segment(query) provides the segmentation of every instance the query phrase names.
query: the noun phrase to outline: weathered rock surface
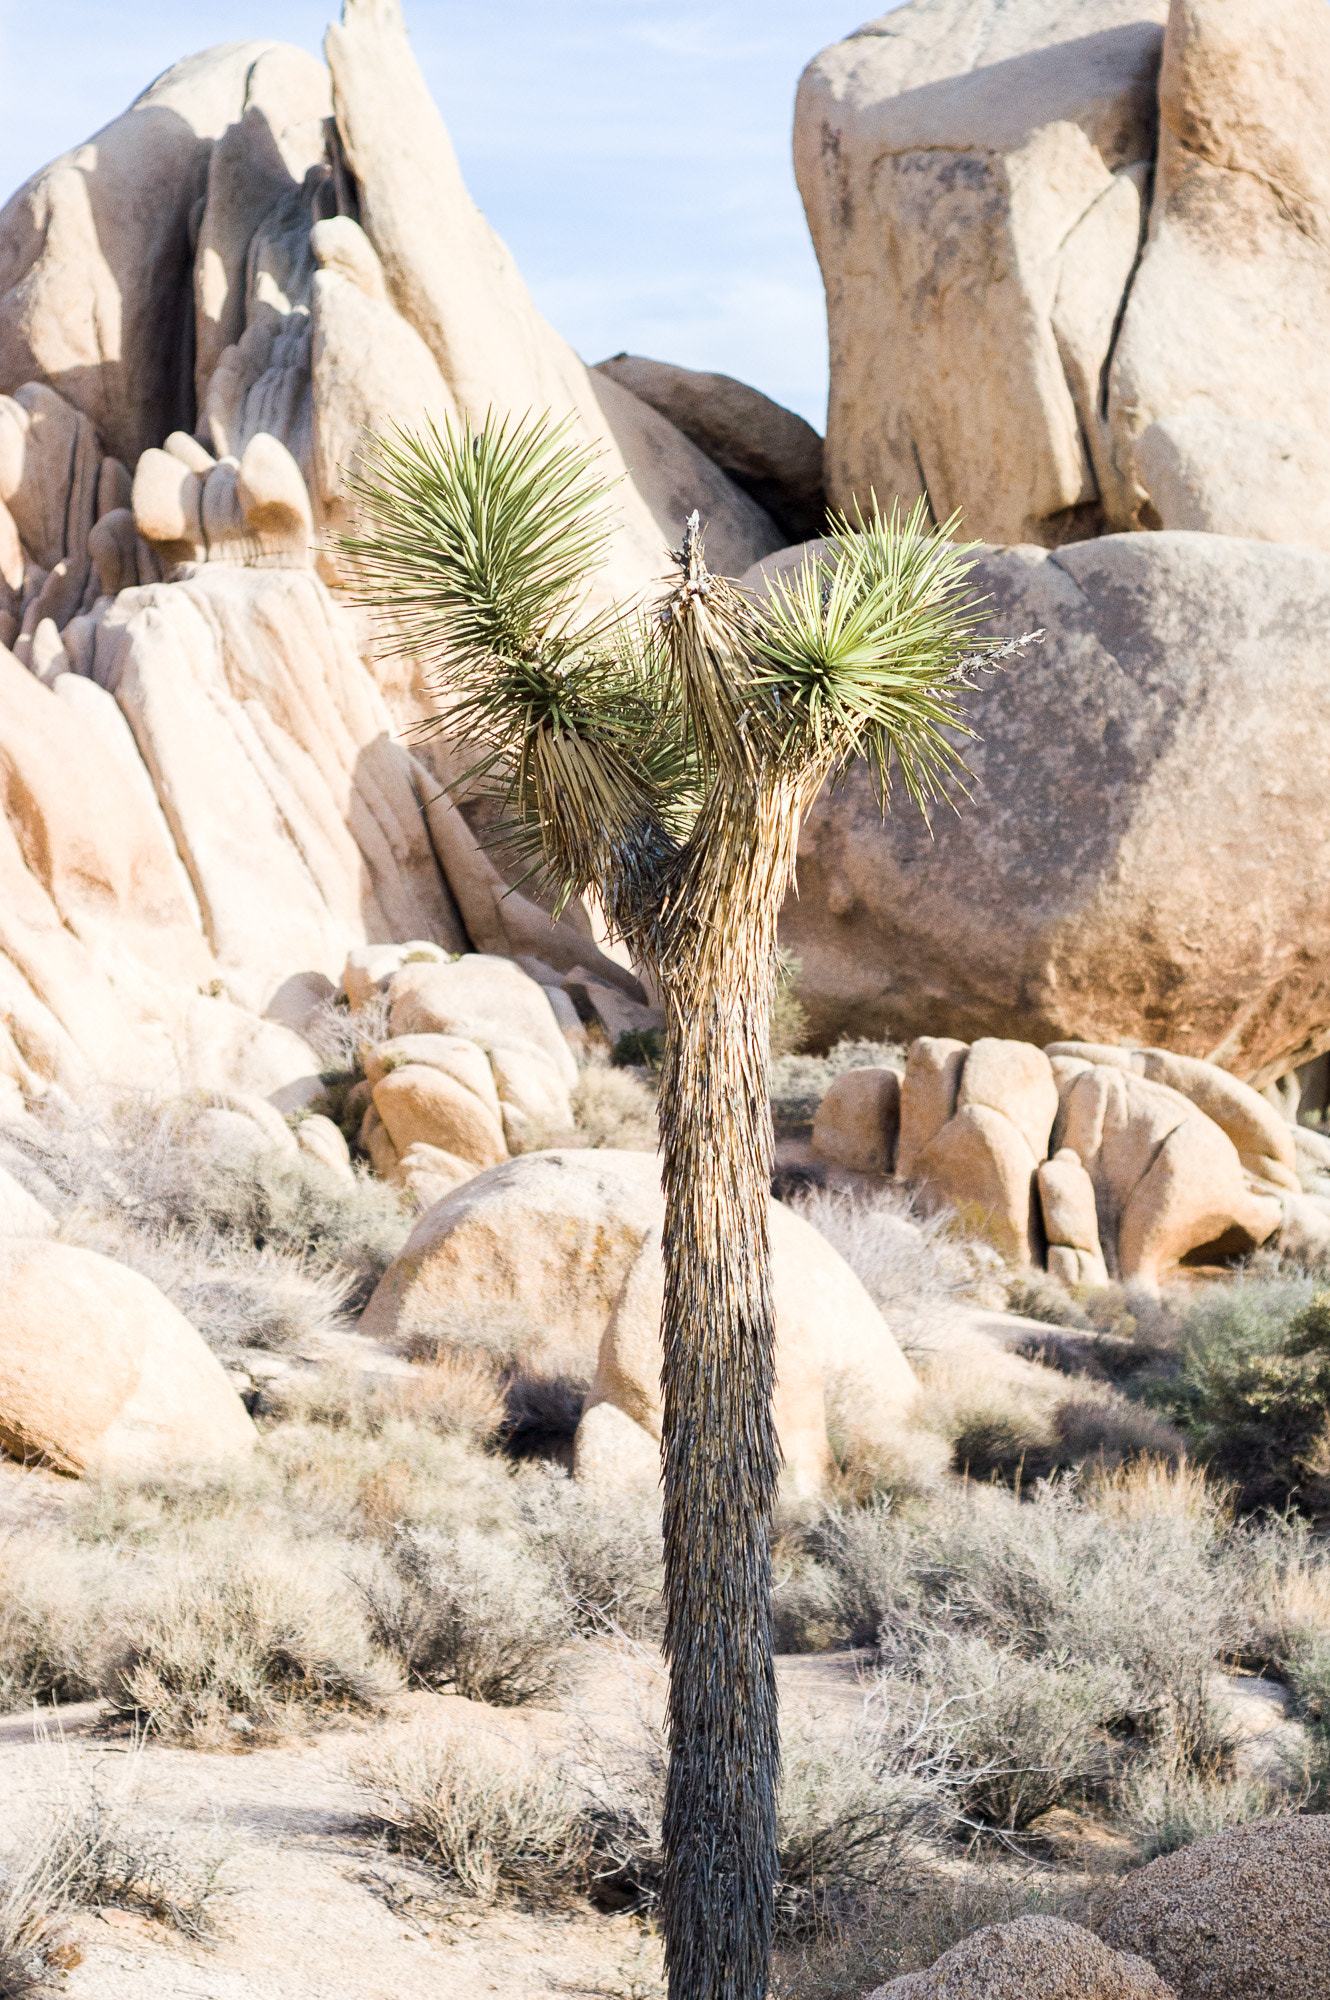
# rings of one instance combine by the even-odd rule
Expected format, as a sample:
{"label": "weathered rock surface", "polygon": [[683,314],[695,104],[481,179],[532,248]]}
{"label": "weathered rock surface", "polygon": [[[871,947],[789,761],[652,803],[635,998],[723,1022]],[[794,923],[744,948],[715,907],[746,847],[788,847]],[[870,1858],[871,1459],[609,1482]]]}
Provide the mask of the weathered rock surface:
{"label": "weathered rock surface", "polygon": [[357,653],[346,621],[312,572],[206,564],[186,581],[122,592],[97,630],[93,672],[126,713],[199,896],[208,940],[230,992],[258,1010],[294,970],[317,970],[335,980],[352,944],[398,937],[436,937],[458,951],[466,941],[429,841],[410,755],[394,738],[388,711]]}
{"label": "weathered rock surface", "polygon": [[509,1156],[501,1121],[482,1098],[446,1070],[422,1064],[410,1063],[394,1068],[373,1087],[374,1104],[399,1156],[418,1142],[435,1147],[484,1170]]}
{"label": "weathered rock surface", "polygon": [[1330,373],[1323,333],[1330,305],[1330,18],[1320,0],[1176,0],[1169,13],[1159,84],[1160,131],[1149,229],[1106,381],[1107,419],[1124,491],[1122,522],[1330,546]]}
{"label": "weathered rock surface", "polygon": [[161,986],[209,979],[213,965],[197,919],[181,890],[171,847],[161,825],[96,728],[0,650],[0,1048],[0,1068],[30,1088],[58,1078],[72,1085],[97,1073],[140,1084],[170,1082],[171,1036],[159,1003]]}
{"label": "weathered rock surface", "polygon": [[606,376],[657,411],[758,503],[791,542],[820,534],[824,525],[823,442],[811,425],[751,387],[727,375],[694,370],[622,352],[596,365],[593,375]]}
{"label": "weathered rock surface", "polygon": [[44,1238],[54,1233],[55,1223],[52,1214],[4,1167],[0,1165],[0,1238]]}
{"label": "weathered rock surface", "polygon": [[1100,1239],[1094,1183],[1075,1151],[1068,1146],[1038,1167],[1038,1187],[1049,1273],[1067,1285],[1103,1286],[1109,1279]]}
{"label": "weathered rock surface", "polygon": [[1085,1043],[1067,1042],[1050,1045],[1046,1054],[1080,1059],[1095,1065],[1120,1067],[1177,1091],[1204,1112],[1231,1138],[1244,1168],[1261,1179],[1296,1192],[1298,1188],[1298,1129],[1288,1124],[1261,1094],[1215,1065],[1158,1049],[1135,1050]]}
{"label": "weathered rock surface", "polygon": [[1027,1916],[979,1930],[950,1949],[928,1970],[900,1977],[876,1989],[868,2000],[1177,2000],[1176,1994],[1141,1956],[1109,1948],[1091,1932],[1055,1917]]}
{"label": "weathered rock surface", "polygon": [[928,495],[937,520],[962,509],[966,533],[997,542],[1061,543],[1098,530],[1113,475],[1100,386],[1144,229],[1142,204],[1154,151],[1155,94],[1167,0],[1041,0],[1016,8],[995,0],[914,0],[821,53],[801,79],[795,118],[795,169],[827,290],[831,362],[825,485],[834,505]]}
{"label": "weathered rock surface", "polygon": [[887,1174],[894,1169],[900,1125],[901,1088],[897,1072],[884,1066],[851,1070],[835,1078],[815,1114],[811,1141],[814,1154],[835,1164],[859,1172]]}
{"label": "weathered rock surface", "polygon": [[[1316,885],[1330,869],[1330,822],[1324,814],[1319,721],[1330,625],[1330,560],[1318,552],[1200,534],[1116,535],[1048,553],[1026,548],[983,554],[973,581],[991,599],[991,630],[1047,635],[966,699],[974,796],[958,814],[935,809],[932,829],[902,800],[883,823],[865,769],[813,808],[799,847],[800,894],[783,913],[782,939],[803,961],[800,990],[816,1042],[851,1034],[999,1036],[1045,1044],[1069,1039],[1160,1046],[1213,1061],[1257,1089],[1330,1044],[1330,938]],[[1288,716],[1304,717],[1303,755],[1288,758]]]}
{"label": "weathered rock surface", "polygon": [[1010,1263],[1043,1261],[1036,1177],[1058,1109],[1058,1093],[1048,1056],[1024,1043],[985,1038],[968,1049],[941,1039],[922,1038],[911,1047],[901,1088],[903,1143],[899,1171],[918,1184],[926,1202],[953,1208],[984,1232]]}
{"label": "weathered rock surface", "polygon": [[12,1242],[0,1248],[0,1317],[6,1336],[0,1349],[0,1443],[13,1457],[42,1460],[61,1472],[142,1475],[204,1462],[244,1458],[258,1436],[236,1392],[194,1328],[145,1278],[108,1258],[63,1244]]}
{"label": "weathered rock surface", "polygon": [[708,562],[717,573],[737,575],[783,543],[786,535],[760,504],[724,474],[718,465],[646,401],[640,400],[611,376],[594,373],[588,378],[608,433],[657,529],[658,549],[654,578],[668,575],[668,549],[676,546],[688,517],[696,508],[704,524]]}
{"label": "weathered rock surface", "polygon": [[1156,1289],[1163,1274],[1189,1255],[1202,1262],[1256,1248],[1279,1228],[1283,1211],[1277,1198],[1250,1190],[1236,1149],[1228,1135],[1179,1092],[1114,1066],[1095,1066],[1075,1075],[1065,1084],[1052,1142],[1054,1154],[1066,1147],[1075,1152],[1094,1185],[1099,1235],[1111,1277]]}
{"label": "weathered rock surface", "polygon": [[[449,138],[410,49],[397,0],[347,0],[341,25],[330,28],[325,44],[342,144],[358,188],[361,222],[382,263],[390,300],[433,355],[458,410],[481,422],[487,410],[545,410],[573,420],[573,435],[602,447],[604,476],[622,475],[626,465],[614,422],[607,419],[586,366],[536,311],[510,254],[470,199]],[[662,526],[649,504],[630,480],[615,492],[619,523],[606,589],[635,596],[662,572]],[[651,447],[645,447],[643,477],[651,476]],[[682,523],[670,523],[671,547]]]}
{"label": "weathered rock surface", "polygon": [[[481,1337],[503,1314],[513,1348],[538,1355],[545,1350],[593,1382],[586,1415],[596,1464],[642,1465],[659,1431],[662,1198],[658,1163],[651,1155],[601,1151],[551,1152],[528,1155],[474,1179],[425,1215],[375,1291],[361,1329],[388,1343]],[[908,1365],[858,1281],[816,1230],[773,1202],[772,1223],[777,1321],[777,1420],[791,1493],[816,1492],[828,1466],[823,1384],[833,1376],[850,1387],[864,1429],[895,1436],[914,1396],[914,1380]],[[643,1433],[638,1440],[595,1411],[607,1404]],[[607,1426],[619,1441],[614,1450],[601,1450]]]}
{"label": "weathered rock surface", "polygon": [[266,59],[311,61],[270,41],[225,44],[176,64],[89,142],[42,169],[0,210],[0,388],[11,392],[29,381],[45,381],[93,421],[106,448],[129,466],[176,427],[191,428],[193,397],[187,328],[192,306],[191,212],[206,196],[213,142],[240,119]]}
{"label": "weathered rock surface", "polygon": [[1330,1875],[1330,1818],[1298,1815],[1235,1828],[1199,1841],[1126,1877],[1100,1929],[1109,1946],[1148,1958],[1183,2000],[1267,2000],[1325,2000],[1330,1991],[1330,1910],[1324,1890]]}
{"label": "weathered rock surface", "polygon": [[577,1068],[543,988],[509,960],[470,952],[448,965],[405,964],[389,982],[390,1020],[394,1036],[452,1035],[475,1041],[514,1039],[529,1043],[546,1056],[568,1089],[576,1082]]}

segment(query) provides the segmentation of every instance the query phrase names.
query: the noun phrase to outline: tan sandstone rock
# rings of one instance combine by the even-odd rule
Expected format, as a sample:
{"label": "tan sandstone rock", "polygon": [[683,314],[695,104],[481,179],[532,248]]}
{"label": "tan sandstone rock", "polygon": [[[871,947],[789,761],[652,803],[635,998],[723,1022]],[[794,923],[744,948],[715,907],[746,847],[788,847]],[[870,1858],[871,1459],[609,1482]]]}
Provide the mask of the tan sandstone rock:
{"label": "tan sandstone rock", "polygon": [[1131,1049],[1079,1042],[1050,1044],[1047,1055],[1076,1058],[1097,1065],[1122,1067],[1183,1094],[1229,1135],[1246,1170],[1260,1178],[1295,1192],[1299,1189],[1296,1129],[1288,1124],[1263,1095],[1211,1063],[1157,1049]]}
{"label": "tan sandstone rock", "polygon": [[329,1118],[321,1114],[312,1114],[295,1125],[294,1136],[300,1152],[339,1179],[353,1182],[355,1177],[346,1140],[338,1126]]}
{"label": "tan sandstone rock", "polygon": [[390,1070],[373,1088],[374,1105],[400,1159],[413,1144],[424,1143],[449,1153],[482,1169],[496,1164],[509,1156],[501,1122],[479,1096],[446,1070],[410,1063]]}
{"label": "tan sandstone rock", "polygon": [[406,964],[389,982],[390,1022],[394,1036],[421,1034],[455,1035],[472,1040],[513,1039],[529,1042],[546,1056],[569,1089],[576,1080],[576,1065],[542,987],[511,961],[482,953],[468,953],[447,965]]}
{"label": "tan sandstone rock", "polygon": [[1130,291],[1107,382],[1108,418],[1128,503],[1121,522],[1330,546],[1330,375],[1322,335],[1330,305],[1330,19],[1319,0],[1176,0],[1170,11],[1159,84],[1160,133],[1148,238]]}
{"label": "tan sandstone rock", "polygon": [[[454,150],[409,46],[398,0],[346,0],[341,24],[330,27],[325,44],[342,147],[358,189],[361,224],[381,261],[391,302],[431,351],[459,411],[480,423],[489,409],[521,415],[532,409],[571,419],[573,437],[602,447],[602,475],[622,478],[626,462],[585,365],[537,313],[510,254],[473,203],[460,174]],[[662,526],[631,480],[615,491],[617,525],[611,562],[602,580],[605,591],[631,597],[651,587],[661,570]],[[734,497],[750,513],[758,512],[741,492]]]}
{"label": "tan sandstone rock", "polygon": [[958,1109],[917,1157],[913,1177],[929,1205],[955,1208],[971,1227],[985,1234],[1007,1261],[1021,1266],[1041,1257],[1036,1179],[1038,1158],[1018,1126],[1002,1112],[984,1104],[970,1104]]}
{"label": "tan sandstone rock", "polygon": [[955,1111],[968,1044],[947,1038],[920,1036],[910,1046],[900,1087],[900,1125],[896,1172],[902,1180],[914,1176],[919,1157]]}
{"label": "tan sandstone rock", "polygon": [[820,534],[824,526],[823,441],[810,424],[750,386],[727,375],[694,370],[622,352],[597,364],[592,374],[606,376],[656,410],[766,510],[789,541]]}
{"label": "tan sandstone rock", "polygon": [[[614,1420],[594,1415],[607,1403],[637,1426],[649,1444],[659,1436],[662,1195],[655,1157],[606,1150],[531,1153],[470,1182],[426,1214],[369,1302],[361,1330],[390,1343],[441,1334],[464,1338],[469,1313],[480,1325],[499,1307],[513,1318],[513,1341],[538,1354],[543,1347],[594,1381],[586,1415],[598,1465],[646,1465],[648,1453]],[[854,1276],[812,1227],[773,1202],[772,1223],[778,1340],[777,1418],[791,1494],[817,1491],[829,1463],[823,1399],[823,1381],[832,1377],[852,1390],[865,1432],[895,1439],[914,1396],[914,1380],[908,1365]],[[610,1432],[619,1442],[602,1450]]]}
{"label": "tan sandstone rock", "polygon": [[1044,1159],[1059,1103],[1058,1091],[1047,1054],[1024,1043],[983,1037],[972,1044],[965,1058],[956,1103],[958,1113],[971,1105],[984,1106],[1000,1112],[1014,1124],[1037,1160]]}
{"label": "tan sandstone rock", "polygon": [[1163,1857],[1127,1877],[1100,1928],[1108,1945],[1147,1957],[1184,2000],[1325,2000],[1330,1991],[1330,1911],[1325,1892],[1330,1875],[1330,1818],[1298,1815],[1230,1829]]}
{"label": "tan sandstone rock", "polygon": [[476,1178],[477,1170],[474,1164],[440,1148],[423,1142],[416,1142],[404,1152],[386,1176],[422,1210],[431,1209],[465,1182]]}
{"label": "tan sandstone rock", "polygon": [[821,53],[801,78],[795,118],[795,169],[827,290],[831,364],[825,484],[834,505],[928,494],[935,519],[963,509],[966,533],[997,542],[1063,543],[1095,530],[1112,472],[1099,386],[1138,253],[1155,131],[1155,89],[1167,0],[1038,0],[1016,8],[995,0],[913,0]]}
{"label": "tan sandstone rock", "polygon": [[349,621],[310,570],[247,569],[219,563],[205,565],[185,581],[122,592],[96,632],[94,674],[127,715],[202,906],[207,937],[233,996],[260,1010],[291,973],[314,970],[336,980],[351,947],[368,941],[433,936],[455,951],[464,945],[460,922],[429,842],[411,757],[395,739],[386,706],[357,653]]}
{"label": "tan sandstone rock", "polygon": [[145,1278],[105,1257],[69,1245],[25,1242],[0,1248],[0,1318],[6,1334],[0,1350],[0,1442],[13,1457],[39,1459],[65,1473],[145,1475],[197,1463],[245,1458],[258,1434],[220,1365],[185,1318]]}
{"label": "tan sandstone rock", "polygon": [[491,1038],[487,1050],[500,1104],[505,1134],[513,1151],[553,1143],[556,1135],[569,1135],[574,1123],[568,1084],[545,1050],[522,1040]]}
{"label": "tan sandstone rock", "polygon": [[1257,1247],[1279,1228],[1282,1210],[1277,1199],[1249,1189],[1234,1145],[1222,1130],[1178,1092],[1117,1067],[1093,1067],[1074,1076],[1065,1090],[1053,1138],[1054,1153],[1067,1146],[1075,1151],[1094,1184],[1100,1240],[1111,1276],[1154,1290],[1164,1274],[1187,1256],[1203,1252],[1211,1258]]}
{"label": "tan sandstone rock", "polygon": [[76,1083],[91,1076],[157,1088],[174,1083],[169,998],[211,978],[214,967],[196,917],[182,891],[173,852],[159,817],[96,727],[0,650],[0,1022],[13,1059],[0,1065],[26,1083],[38,1078]]}
{"label": "tan sandstone rock", "polygon": [[901,1085],[897,1071],[883,1067],[850,1070],[834,1079],[815,1115],[811,1142],[813,1153],[837,1165],[860,1172],[889,1174],[894,1168],[900,1121]]}
{"label": "tan sandstone rock", "polygon": [[786,537],[766,510],[724,474],[712,460],[650,404],[635,397],[613,377],[592,372],[588,379],[606,430],[626,468],[633,487],[654,522],[661,552],[656,565],[656,577],[666,573],[666,550],[678,545],[684,523],[695,508],[701,515],[708,564],[715,573],[739,576],[755,561],[780,546]]}
{"label": "tan sandstone rock", "polygon": [[184,318],[191,305],[191,215],[205,197],[213,141],[241,118],[257,65],[280,44],[252,41],[231,43],[188,58],[167,71],[100,133],[35,174],[0,211],[0,389],[11,391],[30,381],[46,381],[92,420],[106,449],[129,466],[186,418],[193,401]]}
{"label": "tan sandstone rock", "polygon": [[1047,1916],[1027,1916],[981,1929],[947,1951],[929,1969],[900,1977],[876,1989],[868,2000],[1179,2000],[1177,1996],[1145,1959],[1125,1950],[1113,1950],[1083,1927]]}
{"label": "tan sandstone rock", "polygon": [[427,344],[389,302],[382,266],[368,237],[349,216],[320,220],[311,231],[311,247],[320,267],[313,281],[312,389],[315,475],[327,531],[344,534],[350,527],[348,475],[355,471],[365,432],[386,435],[392,426],[419,432],[430,421],[440,431],[458,420],[457,404]]}
{"label": "tan sandstone rock", "polygon": [[332,112],[330,79],[326,67],[305,50],[279,44],[269,47],[255,62],[248,78],[242,114],[222,132],[211,150],[203,211],[199,221],[193,273],[195,317],[195,394],[200,410],[206,405],[211,378],[226,349],[241,340],[246,328],[247,258],[256,230],[277,203],[301,185],[307,172],[325,158],[325,121]]}
{"label": "tan sandstone rock", "polygon": [[0,1238],[18,1237],[41,1238],[52,1235],[55,1228],[54,1218],[48,1209],[38,1200],[4,1167],[0,1165]]}
{"label": "tan sandstone rock", "polygon": [[1073,1148],[1061,1148],[1052,1159],[1041,1162],[1038,1169],[1038,1190],[1047,1249],[1047,1269],[1066,1285],[1103,1286],[1109,1279],[1100,1241],[1094,1183]]}
{"label": "tan sandstone rock", "polygon": [[[1330,929],[1316,885],[1330,874],[1330,824],[1321,807],[1320,695],[1330,643],[1330,559],[1319,552],[1199,534],[1115,535],[1046,553],[1028,548],[983,553],[970,577],[996,633],[1047,635],[963,700],[975,737],[965,751],[974,777],[964,810],[934,812],[932,830],[901,803],[883,821],[866,768],[812,807],[799,844],[799,890],[782,915],[781,940],[802,959],[800,991],[816,1046],[847,1035],[994,1035],[1046,1045],[1071,1039],[1158,1047],[1210,1061],[1258,1089],[1330,1044]],[[1289,764],[1287,720],[1296,714],[1307,735],[1303,756]],[[1278,621],[1280,645],[1269,645],[1269,619]]]}
{"label": "tan sandstone rock", "polygon": [[409,1065],[422,1065],[437,1069],[451,1076],[482,1103],[496,1121],[501,1117],[498,1089],[486,1053],[476,1042],[463,1037],[434,1033],[418,1033],[394,1037],[365,1049],[363,1061],[365,1075],[371,1089],[394,1070]]}

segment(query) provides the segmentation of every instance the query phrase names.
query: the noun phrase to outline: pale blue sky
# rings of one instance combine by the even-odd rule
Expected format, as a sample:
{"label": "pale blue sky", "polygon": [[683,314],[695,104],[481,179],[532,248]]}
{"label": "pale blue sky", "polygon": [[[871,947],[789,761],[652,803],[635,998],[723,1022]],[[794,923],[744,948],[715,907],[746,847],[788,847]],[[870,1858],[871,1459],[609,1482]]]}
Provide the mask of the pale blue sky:
{"label": "pale blue sky", "polygon": [[[622,348],[745,378],[823,427],[826,389],[825,320],[821,286],[790,166],[790,118],[799,71],[812,56],[884,6],[833,0],[403,0],[414,47],[448,123],[474,196],[512,248],[540,307],[589,361]],[[39,165],[100,127],[173,60],[217,42],[269,35],[317,50],[332,7],[323,0],[132,0],[128,7],[101,0],[0,0],[0,201]]]}

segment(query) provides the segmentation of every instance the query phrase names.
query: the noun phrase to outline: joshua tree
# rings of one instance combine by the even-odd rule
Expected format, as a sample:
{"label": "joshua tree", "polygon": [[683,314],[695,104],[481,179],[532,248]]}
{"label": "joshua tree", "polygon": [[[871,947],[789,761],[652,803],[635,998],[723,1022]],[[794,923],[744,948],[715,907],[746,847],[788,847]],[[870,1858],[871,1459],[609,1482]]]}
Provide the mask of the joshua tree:
{"label": "joshua tree", "polygon": [[779,1745],[769,1617],[769,1529],[781,1458],[771,1415],[775,1339],[767,1220],[772,1156],[767,1047],[779,909],[792,880],[800,820],[821,787],[861,755],[871,763],[884,805],[891,771],[921,806],[957,772],[958,692],[996,645],[974,640],[977,611],[963,584],[972,560],[921,516],[835,520],[822,561],[796,568],[761,602],[707,569],[697,514],[687,522],[661,602],[647,611],[589,610],[586,590],[607,538],[606,492],[587,453],[542,421],[488,422],[480,431],[399,433],[370,442],[359,483],[360,534],[345,544],[363,600],[387,612],[391,644],[435,672],[441,727],[475,747],[469,781],[496,802],[503,827],[563,901],[594,889],[612,929],[659,982],[667,1013],[660,1119],[664,1198],[663,1479],[670,1743],[664,1920],[671,2000],[759,2000],[765,1994],[777,1870],[775,1808]]}

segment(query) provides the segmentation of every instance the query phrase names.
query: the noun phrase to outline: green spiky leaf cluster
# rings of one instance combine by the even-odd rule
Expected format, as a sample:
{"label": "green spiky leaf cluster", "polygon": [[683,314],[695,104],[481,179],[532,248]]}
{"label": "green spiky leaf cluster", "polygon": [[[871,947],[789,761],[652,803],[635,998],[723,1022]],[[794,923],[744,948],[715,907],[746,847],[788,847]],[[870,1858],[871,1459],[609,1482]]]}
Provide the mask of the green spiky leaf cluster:
{"label": "green spiky leaf cluster", "polygon": [[570,442],[568,423],[490,418],[479,429],[399,431],[370,440],[354,484],[361,530],[341,545],[362,601],[387,613],[390,643],[432,673],[440,699],[437,725],[473,747],[475,759],[462,782],[491,800],[507,837],[548,873],[559,904],[645,857],[656,871],[692,839],[704,799],[720,785],[732,793],[724,820],[765,786],[791,783],[809,796],[861,756],[870,761],[885,805],[891,769],[918,803],[941,796],[962,771],[956,743],[967,734],[958,698],[993,643],[974,639],[979,610],[966,585],[973,549],[949,541],[954,522],[930,533],[922,511],[837,519],[819,557],[777,577],[765,602],[707,571],[701,530],[694,516],[674,557],[680,575],[657,608],[594,605],[588,587],[607,550],[610,488],[596,473],[594,452]]}

